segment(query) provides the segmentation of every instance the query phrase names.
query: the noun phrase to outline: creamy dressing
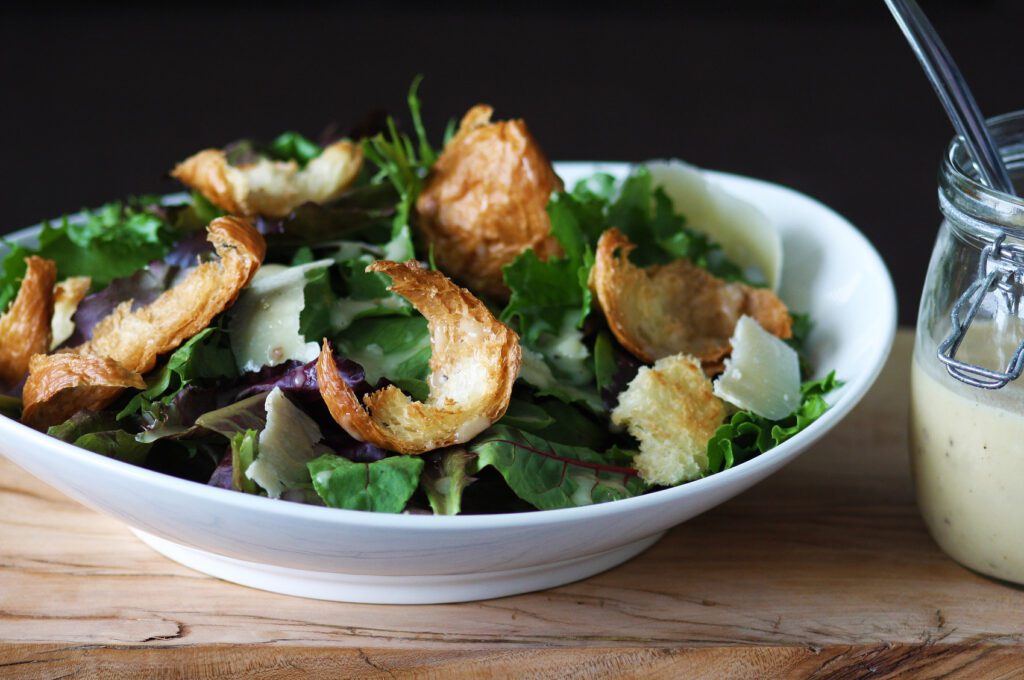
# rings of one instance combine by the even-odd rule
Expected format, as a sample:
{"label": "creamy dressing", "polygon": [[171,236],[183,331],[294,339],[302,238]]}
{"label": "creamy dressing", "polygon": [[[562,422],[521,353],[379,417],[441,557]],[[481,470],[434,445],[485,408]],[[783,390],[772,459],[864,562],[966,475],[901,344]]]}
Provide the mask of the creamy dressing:
{"label": "creamy dressing", "polygon": [[[918,502],[923,517],[935,541],[953,558],[978,572],[1024,584],[1024,463],[1024,378],[996,391],[970,387],[949,376],[933,353],[920,357],[916,351],[911,370],[910,438],[912,467]],[[1004,367],[1009,348],[997,344],[992,338],[1009,337],[1012,341],[1019,336],[1013,333],[1001,334],[998,328],[976,324],[957,357],[987,367]]]}

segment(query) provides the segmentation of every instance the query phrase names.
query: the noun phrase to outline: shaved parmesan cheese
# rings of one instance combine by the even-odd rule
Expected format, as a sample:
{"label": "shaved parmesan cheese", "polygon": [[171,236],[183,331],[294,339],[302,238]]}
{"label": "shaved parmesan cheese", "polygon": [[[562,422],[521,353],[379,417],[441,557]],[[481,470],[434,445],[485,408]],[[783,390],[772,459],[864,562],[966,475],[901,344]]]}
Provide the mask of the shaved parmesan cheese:
{"label": "shaved parmesan cheese", "polygon": [[310,476],[306,463],[329,451],[318,443],[322,437],[320,429],[315,422],[288,399],[280,388],[275,388],[266,398],[266,426],[259,435],[258,455],[245,471],[245,475],[265,490],[270,498],[278,498],[286,491],[310,482]]}
{"label": "shaved parmesan cheese", "polygon": [[239,370],[245,372],[257,371],[264,366],[275,366],[290,360],[309,362],[319,356],[319,342],[313,341],[307,342],[300,332],[300,316],[305,303],[306,272],[333,265],[333,260],[321,260],[298,266],[265,265],[259,269],[248,288],[243,291],[233,308],[229,327],[232,350]]}
{"label": "shaved parmesan cheese", "polygon": [[645,162],[652,177],[654,186],[662,188],[671,200],[675,209],[685,216],[687,226],[706,234],[714,241],[721,245],[726,256],[741,267],[748,279],[765,281],[773,290],[778,290],[782,269],[782,249],[781,236],[773,224],[757,207],[728,193],[706,178],[700,169],[678,160]]}
{"label": "shaved parmesan cheese", "polygon": [[738,322],[731,340],[732,352],[731,357],[725,360],[725,370],[715,383],[714,394],[725,401],[770,420],[781,420],[795,411],[801,402],[799,362],[797,353],[783,341],[763,329],[755,320],[748,316],[742,316]]}

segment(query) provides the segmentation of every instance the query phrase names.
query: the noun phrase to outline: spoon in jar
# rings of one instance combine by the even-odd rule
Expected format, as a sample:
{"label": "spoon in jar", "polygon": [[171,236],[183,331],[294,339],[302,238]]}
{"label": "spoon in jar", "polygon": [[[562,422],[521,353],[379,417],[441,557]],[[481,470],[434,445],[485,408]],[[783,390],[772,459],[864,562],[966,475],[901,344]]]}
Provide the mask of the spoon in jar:
{"label": "spoon in jar", "polygon": [[[992,139],[987,125],[963,77],[937,33],[915,0],[884,0],[926,73],[956,130],[973,161],[982,184],[1014,197],[1015,190],[1000,153]],[[997,259],[1006,233],[1000,233],[982,253],[978,277],[958,298],[950,313],[951,330],[937,348],[937,355],[951,376],[971,386],[988,389],[998,389],[1019,377],[1024,369],[1024,342],[1021,343],[1005,371],[996,371],[956,359],[955,355],[986,294],[991,290],[1000,271],[997,267],[987,272],[987,263],[994,255]]]}
{"label": "spoon in jar", "polygon": [[1012,196],[1016,193],[1014,187],[998,149],[992,139],[984,118],[962,75],[936,31],[915,0],[885,0],[886,4],[900,27],[936,92],[957,132],[963,139],[985,185]]}

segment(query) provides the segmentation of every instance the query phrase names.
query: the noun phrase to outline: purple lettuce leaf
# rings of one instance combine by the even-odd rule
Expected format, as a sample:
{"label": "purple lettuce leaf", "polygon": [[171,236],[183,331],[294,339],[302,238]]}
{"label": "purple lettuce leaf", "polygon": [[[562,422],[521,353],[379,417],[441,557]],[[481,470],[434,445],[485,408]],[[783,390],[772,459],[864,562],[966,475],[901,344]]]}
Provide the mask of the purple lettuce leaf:
{"label": "purple lettuce leaf", "polygon": [[0,396],[5,400],[0,408],[0,413],[16,419],[20,419],[21,405],[21,400],[24,386],[28,376],[26,374],[15,383],[0,382]]}
{"label": "purple lettuce leaf", "polygon": [[153,261],[130,276],[115,279],[103,289],[84,298],[80,303],[72,319],[75,325],[75,332],[61,347],[73,347],[89,340],[96,325],[120,304],[132,299],[134,310],[151,303],[165,291],[181,282],[198,263],[206,259],[214,252],[213,245],[208,241],[206,231],[202,230],[191,233],[175,242],[163,260]]}
{"label": "purple lettuce leaf", "polygon": [[177,279],[175,283],[186,274],[188,270],[196,266],[198,262],[208,260],[214,254],[214,246],[208,239],[208,233],[204,230],[193,232],[176,242],[164,258],[164,263],[179,268]]}
{"label": "purple lettuce leaf", "polygon": [[[279,387],[292,397],[293,402],[315,421],[321,429],[324,443],[337,454],[357,462],[373,462],[387,456],[388,452],[368,443],[356,441],[339,426],[330,414],[320,395],[316,371],[316,360],[303,364],[292,360],[275,367],[264,367],[259,373],[249,374],[249,380],[254,381],[238,393],[237,398],[244,398]],[[375,388],[365,381],[365,372],[359,364],[335,353],[336,364],[340,375],[360,399]]]}
{"label": "purple lettuce leaf", "polygon": [[196,421],[205,414],[223,409],[237,401],[236,395],[237,389],[233,386],[204,386],[189,384],[184,387],[167,403],[157,401],[152,403],[148,409],[142,411],[139,418],[145,440],[152,440],[168,438],[175,439],[193,437],[202,430],[196,426]]}
{"label": "purple lettuce leaf", "polygon": [[207,484],[216,487],[230,490],[233,489],[233,472],[232,457],[229,453],[222,457],[220,462],[214,470]]}
{"label": "purple lettuce leaf", "polygon": [[98,292],[87,296],[80,302],[72,318],[75,325],[75,331],[61,347],[74,347],[91,339],[94,327],[120,304],[128,300],[133,300],[132,308],[136,309],[149,304],[170,287],[179,268],[156,260],[130,276],[113,280],[109,285]]}
{"label": "purple lettuce leaf", "polygon": [[359,463],[372,463],[394,454],[367,442],[359,442],[354,440],[349,437],[349,443],[345,444],[330,441],[325,437],[325,443],[335,454],[346,458],[351,461]]}
{"label": "purple lettuce leaf", "polygon": [[[319,390],[316,369],[316,359],[304,364],[294,361],[288,361],[277,366],[262,368],[259,372],[248,374],[247,380],[251,383],[238,392],[237,398],[244,398],[260,392],[270,391],[278,387],[287,392],[298,393],[319,394]],[[335,355],[339,372],[345,381],[356,393],[360,398],[371,390],[371,386],[365,382],[365,372],[358,363]]]}

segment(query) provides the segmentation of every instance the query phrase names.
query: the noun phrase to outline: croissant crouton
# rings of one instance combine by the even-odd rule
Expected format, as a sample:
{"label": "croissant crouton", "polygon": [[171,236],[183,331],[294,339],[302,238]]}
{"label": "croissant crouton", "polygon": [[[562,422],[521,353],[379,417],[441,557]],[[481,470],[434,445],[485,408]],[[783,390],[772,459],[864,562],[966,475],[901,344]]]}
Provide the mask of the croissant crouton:
{"label": "croissant crouton", "polygon": [[691,356],[680,354],[659,359],[652,367],[643,367],[619,396],[618,404],[611,414],[612,423],[626,428],[640,442],[640,453],[632,460],[642,479],[651,484],[669,486],[699,478],[707,468],[707,443],[726,416],[725,404],[714,396],[712,384],[702,371],[700,361]]}
{"label": "croissant crouton", "polygon": [[[25,386],[22,422],[39,429],[63,422],[82,409],[98,410],[112,401],[127,387],[144,389],[147,385],[139,374],[129,370],[114,360],[105,357],[69,351],[46,355],[39,354],[32,356],[30,364],[30,374]],[[47,395],[42,400],[36,395]]]}
{"label": "croissant crouton", "polygon": [[385,449],[405,454],[417,454],[443,447],[467,442],[504,415],[520,368],[521,352],[517,334],[496,319],[483,303],[466,290],[455,285],[441,273],[424,269],[414,262],[402,263],[378,261],[368,267],[368,271],[383,272],[392,278],[391,290],[404,297],[427,318],[432,352],[428,382],[431,391],[426,402],[413,401],[393,384],[365,396],[362,404],[338,371],[330,346],[325,339],[317,365],[319,389],[333,418],[353,437]]}
{"label": "croissant crouton", "polygon": [[10,385],[19,382],[28,372],[31,355],[48,352],[51,336],[51,319],[53,315],[54,301],[53,289],[56,276],[56,264],[52,261],[30,255],[26,260],[27,270],[16,297],[10,308],[0,318],[0,382]]}
{"label": "croissant crouton", "polygon": [[88,292],[91,285],[91,277],[70,277],[57,283],[54,289],[54,310],[51,325],[52,335],[49,348],[51,351],[69,338],[74,333],[75,327],[72,318],[77,309],[79,304]]}
{"label": "croissant crouton", "polygon": [[564,186],[522,119],[491,123],[492,107],[478,105],[464,115],[458,132],[445,148],[432,170],[417,202],[417,226],[425,241],[432,244],[438,266],[476,291],[497,296],[507,296],[501,268],[526,249],[532,248],[542,260],[561,253],[560,245],[550,234],[550,221],[546,211],[549,196]]}
{"label": "croissant crouton", "polygon": [[215,205],[232,214],[246,216],[284,217],[305,202],[324,203],[337,198],[354,182],[362,166],[363,155],[361,145],[343,139],[327,147],[302,169],[294,160],[282,161],[263,158],[254,163],[233,166],[229,164],[223,150],[209,149],[201,151],[177,165],[171,172],[172,176],[198,191]]}
{"label": "croissant crouton", "polygon": [[605,231],[599,239],[595,262],[590,275],[590,286],[613,334],[626,349],[646,363],[679,353],[692,354],[702,361],[708,373],[720,369],[721,363],[731,350],[729,340],[740,317],[748,314],[769,332],[781,338],[791,338],[791,318],[785,305],[771,290],[723,280],[684,259],[642,268],[629,261],[629,254],[635,247],[622,232],[613,228]]}
{"label": "croissant crouton", "polygon": [[[171,351],[208,326],[212,319],[231,305],[259,268],[265,253],[265,241],[247,220],[222,216],[208,225],[208,236],[220,260],[200,263],[181,283],[166,291],[150,304],[134,311],[130,300],[121,304],[94,328],[91,340],[73,349],[71,354],[110,361],[89,363],[90,371],[83,372],[63,353],[34,358],[23,392],[23,421],[39,428],[61,422],[83,408],[100,410],[115,399],[123,387],[137,386],[134,376],[144,374],[154,367],[159,356]],[[102,365],[103,371],[93,369]]]}

